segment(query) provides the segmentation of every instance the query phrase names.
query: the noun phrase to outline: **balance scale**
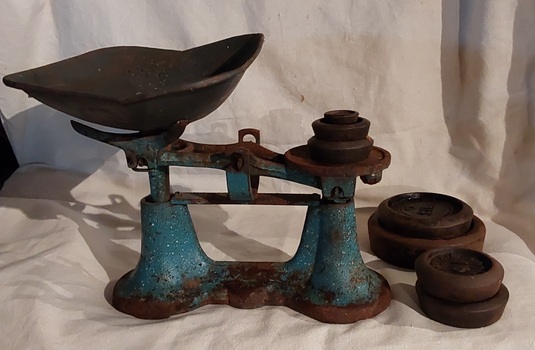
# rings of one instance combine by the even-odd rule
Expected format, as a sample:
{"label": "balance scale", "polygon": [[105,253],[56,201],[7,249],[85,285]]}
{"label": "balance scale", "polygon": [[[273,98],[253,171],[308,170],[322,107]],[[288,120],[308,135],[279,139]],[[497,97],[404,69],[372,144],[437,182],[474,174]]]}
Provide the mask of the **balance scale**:
{"label": "balance scale", "polygon": [[[316,320],[331,323],[349,323],[374,316],[387,308],[391,299],[389,284],[381,275],[367,268],[362,259],[357,239],[354,197],[357,176],[370,185],[380,181],[382,172],[390,163],[390,153],[373,145],[373,140],[367,136],[369,122],[352,111],[330,111],[313,125],[316,134],[307,144],[290,149],[281,155],[261,146],[259,129],[239,130],[237,143],[222,145],[194,143],[180,138],[188,124],[206,116],[220,106],[235,88],[245,71],[258,55],[263,42],[263,34],[248,34],[183,51],[136,47],[114,47],[101,49],[42,67],[6,76],[3,81],[6,85],[23,90],[44,104],[83,120],[105,126],[136,131],[129,134],[119,134],[101,131],[75,121],[71,122],[74,129],[82,135],[119,148],[125,152],[128,166],[135,171],[148,172],[151,193],[141,200],[142,239],[139,263],[115,284],[112,303],[116,309],[139,318],[159,319],[186,312],[208,304],[223,304],[246,309],[268,305],[289,307]],[[200,245],[187,206],[215,204],[307,206],[307,212],[300,243],[295,256],[286,262],[214,261],[205,254]],[[226,173],[227,193],[171,192],[169,174],[170,166],[222,169]],[[260,176],[276,178],[309,186],[321,190],[321,194],[259,193],[258,188]],[[254,141],[246,141],[251,135]]]}

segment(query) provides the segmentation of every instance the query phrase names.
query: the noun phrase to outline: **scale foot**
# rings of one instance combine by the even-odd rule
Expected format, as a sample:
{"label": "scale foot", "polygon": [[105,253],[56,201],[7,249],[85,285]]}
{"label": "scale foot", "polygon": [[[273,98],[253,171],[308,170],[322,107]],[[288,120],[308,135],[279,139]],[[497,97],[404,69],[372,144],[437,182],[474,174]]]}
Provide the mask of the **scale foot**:
{"label": "scale foot", "polygon": [[135,296],[125,297],[120,296],[117,287],[128,278],[128,273],[117,282],[113,295],[113,306],[120,311],[142,319],[164,319],[176,314],[184,313],[209,304],[223,304],[242,309],[250,309],[265,306],[286,306],[300,313],[324,323],[343,324],[352,323],[372,317],[382,312],[389,306],[391,299],[391,292],[388,282],[378,273],[381,283],[377,299],[371,303],[361,304],[353,304],[343,307],[328,305],[318,305],[294,296],[287,296],[281,293],[274,292],[265,286],[237,286],[237,282],[232,282],[232,287],[223,283],[211,292],[204,295],[204,297],[192,290],[191,293],[178,293],[174,296],[170,295],[168,301],[161,300],[149,295],[142,297]]}
{"label": "scale foot", "polygon": [[391,299],[391,291],[388,282],[379,274],[377,274],[382,281],[378,296],[376,300],[370,303],[364,304],[354,304],[343,307],[338,307],[330,305],[317,305],[305,300],[298,300],[292,301],[289,305],[292,309],[319,321],[324,323],[341,324],[346,324],[355,322],[373,317],[384,311],[390,305]]}

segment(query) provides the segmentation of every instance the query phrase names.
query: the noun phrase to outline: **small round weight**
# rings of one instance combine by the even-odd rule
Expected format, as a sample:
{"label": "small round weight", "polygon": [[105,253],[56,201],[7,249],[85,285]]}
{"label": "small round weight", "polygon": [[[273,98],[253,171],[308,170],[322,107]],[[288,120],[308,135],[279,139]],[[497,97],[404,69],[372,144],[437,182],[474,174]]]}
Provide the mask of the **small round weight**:
{"label": "small round weight", "polygon": [[360,140],[343,142],[324,141],[312,136],[308,141],[308,146],[310,150],[310,154],[312,159],[318,162],[335,164],[348,163],[355,163],[368,158],[373,146],[373,140],[369,137]]}
{"label": "small round weight", "polygon": [[347,124],[356,123],[359,118],[359,113],[355,111],[351,110],[333,110],[324,113],[324,119],[326,123],[335,124]]}
{"label": "small round weight", "polygon": [[477,250],[482,250],[486,233],[485,227],[482,221],[476,216],[473,217],[471,228],[464,235],[446,239],[429,239],[408,237],[386,229],[380,225],[377,211],[368,219],[368,227],[370,243],[371,248],[375,255],[388,263],[405,268],[413,269],[416,258],[427,250],[439,248],[452,247],[465,248]]}
{"label": "small round weight", "polygon": [[452,248],[442,248],[424,252],[417,259],[415,263],[415,270],[422,288],[429,294],[435,297],[456,302],[476,302],[491,298],[497,293],[504,276],[504,270],[501,264],[490,256],[484,253],[468,249]]}
{"label": "small round weight", "polygon": [[460,200],[450,196],[435,193],[415,192],[397,195],[383,201],[378,208],[379,221],[384,228],[410,237],[430,239],[445,239],[460,236],[470,230],[473,214],[473,210],[469,205]]}
{"label": "small round weight", "polygon": [[325,118],[316,120],[311,124],[315,134],[317,139],[328,141],[353,141],[366,138],[370,127],[370,122],[366,119],[359,117],[355,123],[342,124],[328,123]]}
{"label": "small round weight", "polygon": [[509,298],[509,292],[505,286],[501,284],[497,294],[491,298],[483,301],[472,303],[461,303],[453,302],[437,298],[430,295],[422,288],[418,280],[416,283],[416,290],[422,311],[430,318],[438,322],[448,325],[461,328],[478,328],[487,326],[492,324],[499,320],[503,314],[504,310]]}

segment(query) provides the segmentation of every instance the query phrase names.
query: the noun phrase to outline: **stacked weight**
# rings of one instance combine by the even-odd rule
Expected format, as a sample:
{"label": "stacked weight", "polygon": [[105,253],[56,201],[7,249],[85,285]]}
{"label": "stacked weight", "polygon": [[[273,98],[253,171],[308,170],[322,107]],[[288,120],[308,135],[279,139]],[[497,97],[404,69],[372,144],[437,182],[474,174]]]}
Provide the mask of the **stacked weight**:
{"label": "stacked weight", "polygon": [[307,141],[310,152],[311,158],[316,161],[323,163],[339,164],[359,162],[367,158],[369,155],[373,145],[373,139],[367,136],[370,126],[370,122],[366,119],[360,117],[358,112],[350,110],[333,110],[325,113],[323,118],[314,121],[312,125],[315,135]]}
{"label": "stacked weight", "polygon": [[415,268],[418,279],[416,283],[416,290],[422,311],[430,318],[441,323],[462,328],[477,328],[487,326],[499,320],[502,315],[509,297],[508,289],[502,284],[504,270],[500,263],[485,253],[467,249],[451,248],[444,248],[427,251],[419,256],[415,263]]}
{"label": "stacked weight", "polygon": [[460,200],[443,194],[420,192],[401,194],[388,198],[379,205],[378,209],[369,219],[368,226],[371,248],[375,255],[387,262],[403,268],[413,269],[416,258],[421,254],[428,250],[447,247],[466,248],[481,251],[483,247],[486,231],[484,224],[473,212],[472,207]]}

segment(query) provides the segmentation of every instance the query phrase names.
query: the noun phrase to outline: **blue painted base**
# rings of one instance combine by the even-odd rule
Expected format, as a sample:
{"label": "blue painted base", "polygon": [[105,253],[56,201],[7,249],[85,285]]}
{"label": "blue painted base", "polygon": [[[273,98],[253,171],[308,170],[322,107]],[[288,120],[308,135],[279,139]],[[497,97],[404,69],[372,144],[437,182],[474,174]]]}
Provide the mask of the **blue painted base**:
{"label": "blue painted base", "polygon": [[300,244],[294,257],[286,263],[264,262],[217,262],[206,256],[199,244],[187,206],[170,202],[150,203],[148,197],[141,201],[142,233],[141,257],[136,268],[121,278],[114,288],[113,305],[121,311],[142,318],[164,318],[208,304],[225,304],[242,308],[252,308],[268,305],[284,305],[324,322],[337,323],[347,323],[374,316],[388,307],[390,300],[390,292],[387,282],[379,275],[366,267],[361,257],[357,239],[353,200],[338,204],[322,200],[318,206],[309,206]]}

